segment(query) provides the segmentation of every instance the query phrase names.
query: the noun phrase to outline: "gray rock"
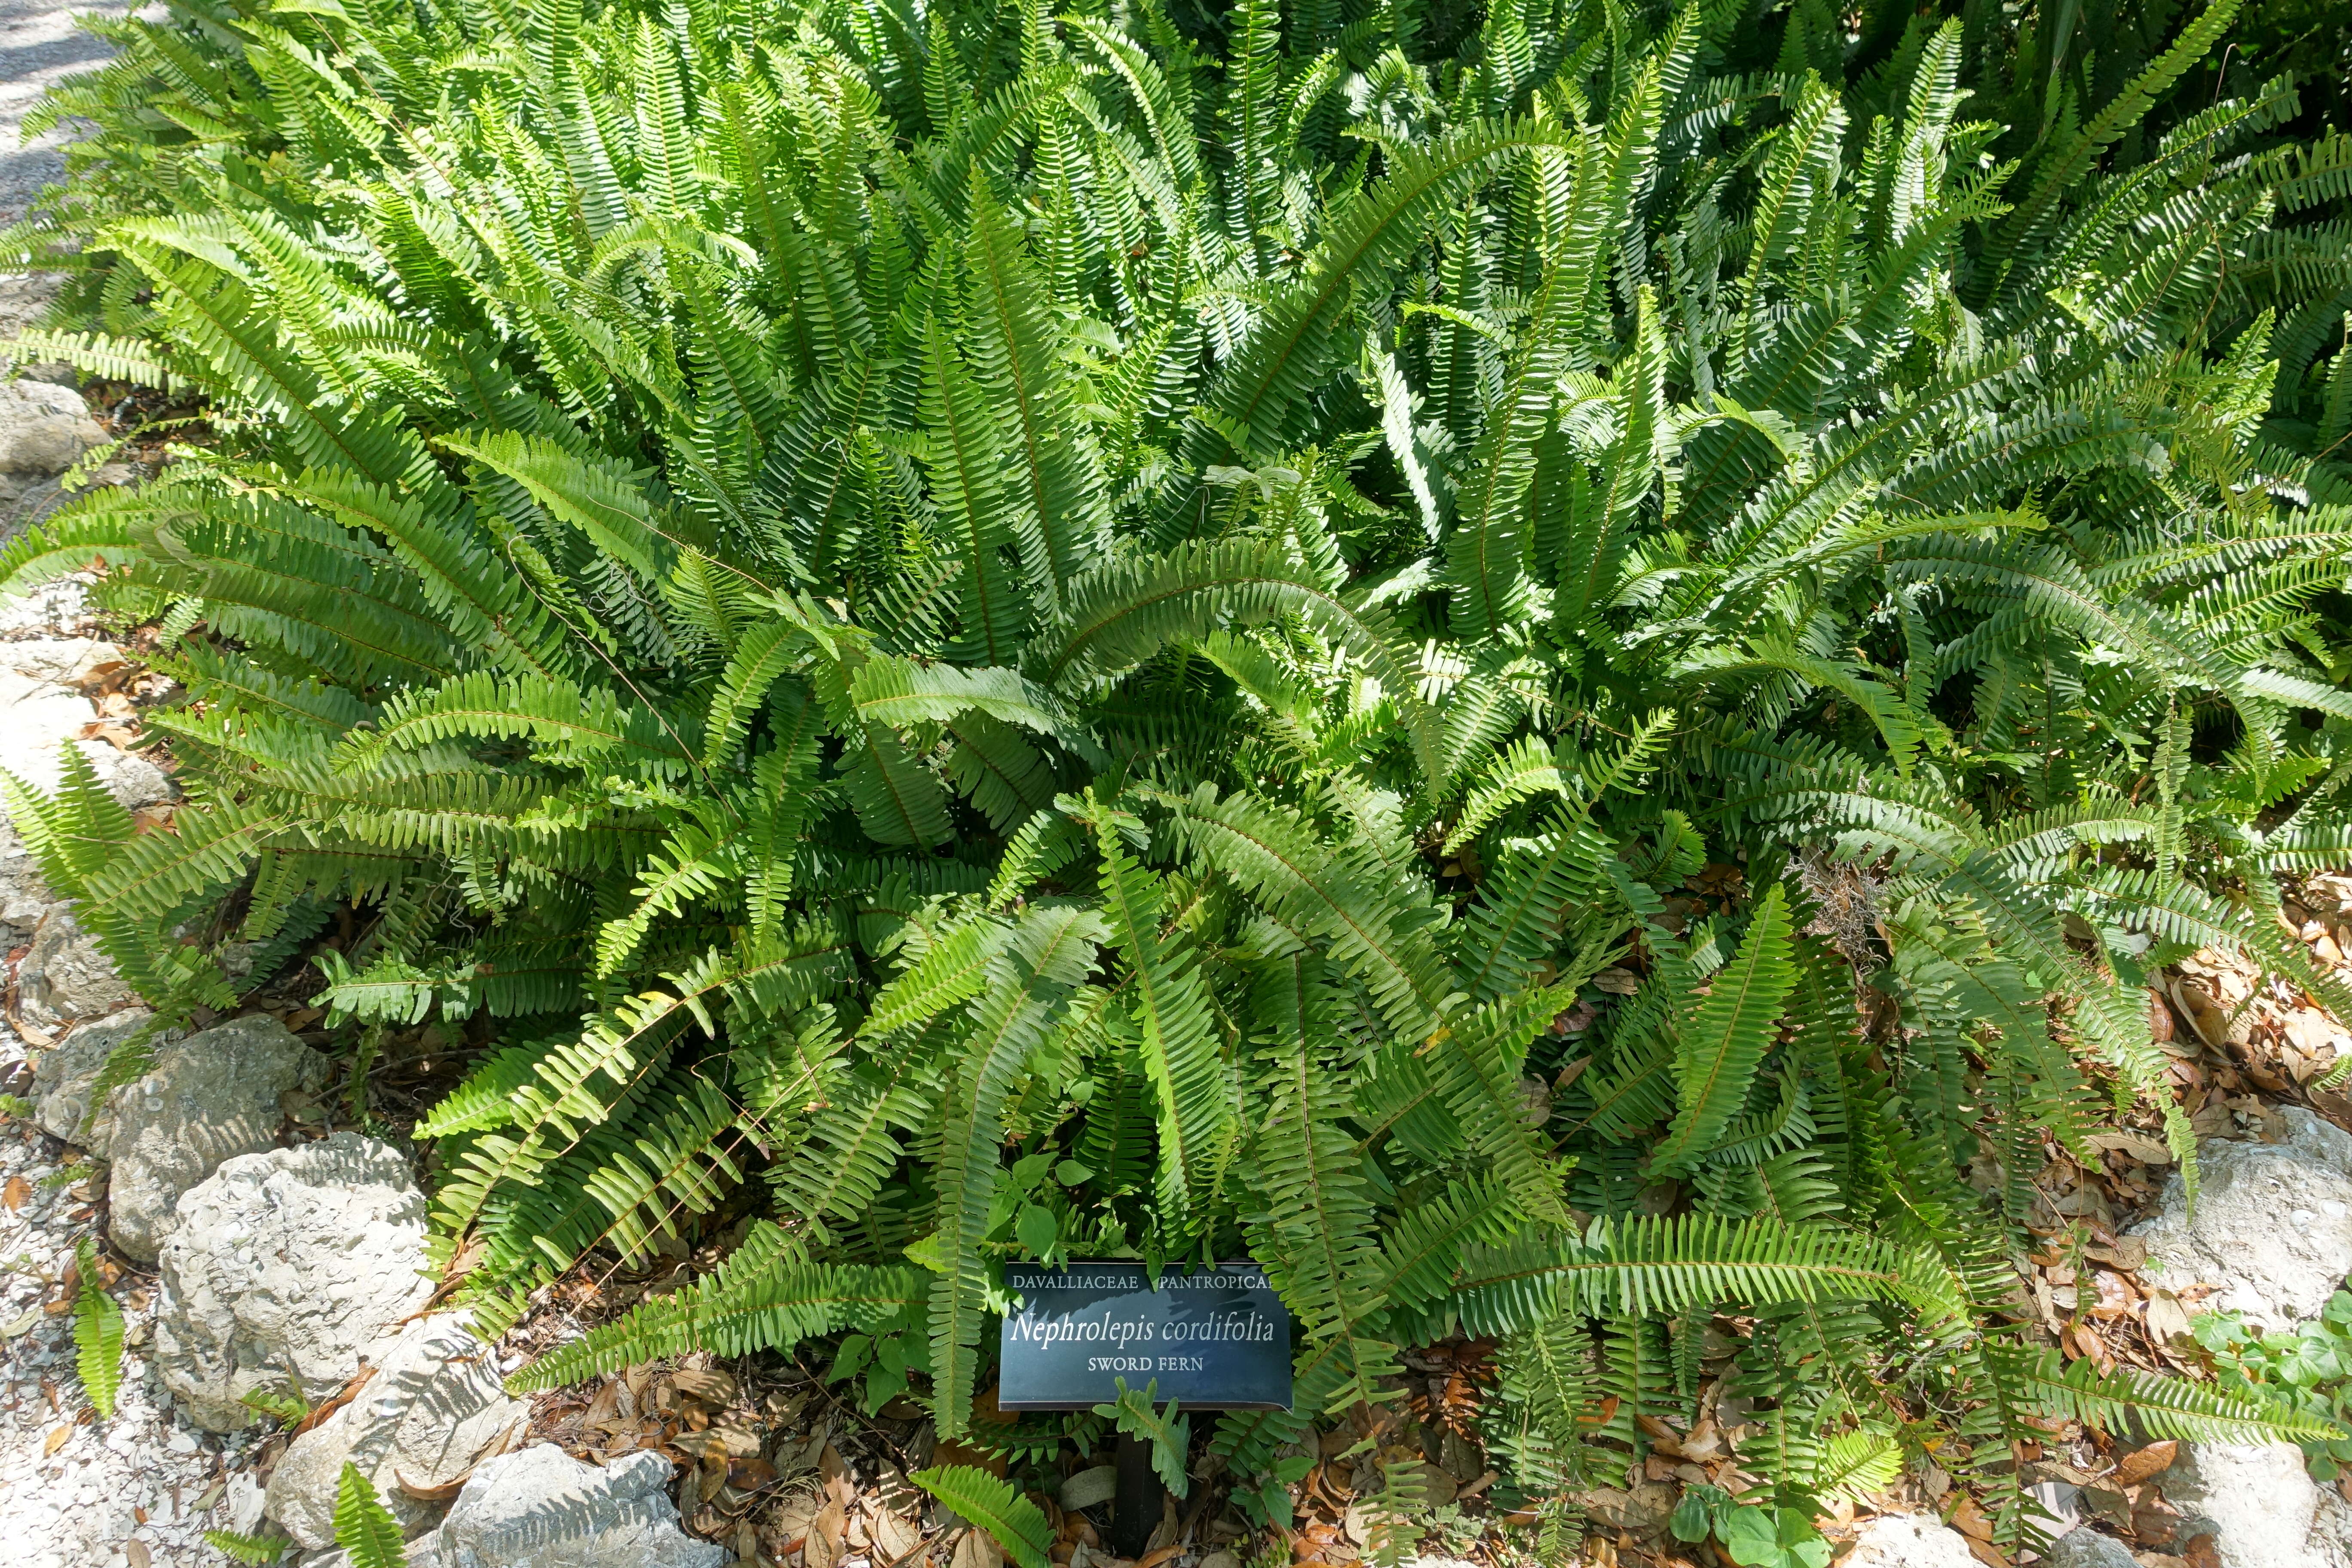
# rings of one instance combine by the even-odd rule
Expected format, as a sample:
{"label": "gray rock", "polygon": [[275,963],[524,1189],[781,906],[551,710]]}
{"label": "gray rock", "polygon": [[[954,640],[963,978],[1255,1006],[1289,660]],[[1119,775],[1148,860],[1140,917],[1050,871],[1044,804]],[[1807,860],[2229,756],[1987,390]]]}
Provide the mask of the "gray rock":
{"label": "gray rock", "polygon": [[2189,1215],[2180,1173],[2176,1170],[2167,1183],[2158,1214],[2132,1232],[2147,1241],[2153,1281],[2177,1293],[2200,1282],[2217,1287],[2204,1306],[2237,1311],[2275,1330],[2315,1317],[2352,1269],[2352,1136],[2298,1106],[2283,1110],[2289,1135],[2278,1143],[2209,1140],[2200,1149],[2201,1189],[2195,1215]]}
{"label": "gray rock", "polygon": [[47,360],[27,364],[17,372],[18,379],[47,383],[69,388],[79,387],[81,374],[70,363]]}
{"label": "gray rock", "polygon": [[1855,1550],[1839,1560],[1839,1568],[1978,1568],[1978,1563],[1962,1535],[1932,1515],[1885,1515],[1871,1521],[1857,1532]]}
{"label": "gray rock", "polygon": [[105,665],[129,662],[128,656],[113,643],[95,638],[35,637],[0,645],[0,664],[28,679],[56,684],[77,685],[97,674]]}
{"label": "gray rock", "polygon": [[2314,1526],[2321,1509],[2321,1489],[2306,1471],[2300,1450],[2291,1445],[2183,1444],[2179,1455],[2158,1481],[2164,1496],[2187,1521],[2208,1520],[2216,1527],[2212,1536],[2222,1568],[2338,1568],[2337,1559],[2315,1539]]}
{"label": "gray rock", "polygon": [[91,1090],[112,1050],[144,1026],[153,1016],[144,1008],[130,1008],[104,1019],[75,1026],[55,1047],[41,1053],[35,1072],[36,1121],[48,1134],[68,1142],[81,1144],[101,1159],[107,1157],[107,1131],[91,1126]]}
{"label": "gray rock", "polygon": [[121,750],[100,741],[83,741],[79,743],[99,780],[121,805],[131,808],[163,804],[172,799],[175,792],[167,773],[145,755]]}
{"label": "gray rock", "polygon": [[0,816],[0,929],[8,948],[28,944],[30,937],[55,901],[40,875],[39,868],[12,826]]}
{"label": "gray rock", "polygon": [[2078,1527],[2059,1537],[2044,1560],[2049,1568],[2138,1568],[2137,1559],[2120,1541],[2085,1527]]}
{"label": "gray rock", "polygon": [[443,1513],[441,1505],[411,1496],[411,1489],[431,1490],[465,1479],[479,1455],[529,1417],[529,1405],[505,1396],[491,1352],[466,1328],[466,1314],[457,1311],[419,1319],[373,1358],[376,1372],[353,1400],[291,1444],[269,1476],[266,1509],[299,1545],[315,1549],[333,1546],[333,1512],[343,1464],[357,1465],[408,1534],[428,1527]]}
{"label": "gray rock", "polygon": [[247,1015],[160,1047],[147,1073],[116,1090],[100,1114],[110,1173],[110,1237],[122,1251],[141,1262],[152,1262],[178,1223],[174,1209],[183,1195],[210,1176],[228,1159],[273,1148],[285,1115],[278,1097],[289,1090],[315,1090],[325,1084],[331,1067],[324,1056],[304,1046],[275,1018]]}
{"label": "gray rock", "polygon": [[345,1131],[300,1147],[236,1156],[180,1198],[176,1228],[160,1251],[162,1289],[154,1328],[153,1363],[165,1387],[178,1396],[193,1422],[220,1433],[247,1425],[252,1413],[238,1402],[247,1392],[295,1392],[313,1403],[336,1392],[356,1372],[363,1353],[385,1353],[377,1339],[429,1299],[433,1282],[421,1275],[426,1205],[403,1154],[387,1143]]}
{"label": "gray rock", "polygon": [[73,387],[47,381],[21,380],[0,385],[0,471],[17,475],[55,476],[71,467],[88,448],[103,444],[109,437],[91,417],[80,395]]}
{"label": "gray rock", "polygon": [[719,1568],[730,1556],[725,1548],[686,1536],[667,1489],[674,1467],[657,1455],[641,1450],[623,1456],[602,1468],[572,1459],[550,1443],[487,1459],[476,1468],[440,1528],[409,1545],[411,1568]]}
{"label": "gray rock", "polygon": [[140,996],[120,977],[111,960],[100,951],[94,938],[81,929],[68,906],[53,906],[42,919],[17,971],[19,1013],[26,1022],[45,1033],[58,1031],[74,1023],[102,1017],[137,1004]]}

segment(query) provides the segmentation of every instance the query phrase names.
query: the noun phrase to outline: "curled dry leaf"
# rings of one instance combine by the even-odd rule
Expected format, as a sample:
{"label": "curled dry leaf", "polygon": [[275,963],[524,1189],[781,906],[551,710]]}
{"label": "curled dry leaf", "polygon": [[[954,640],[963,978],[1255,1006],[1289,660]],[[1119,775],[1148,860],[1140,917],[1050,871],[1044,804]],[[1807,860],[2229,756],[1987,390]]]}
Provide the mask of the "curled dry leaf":
{"label": "curled dry leaf", "polygon": [[2118,1465],[2112,1478],[2115,1483],[2124,1486],[2137,1485],[2165,1470],[2174,1462],[2179,1446],[2177,1440],[2165,1440],[2151,1444],[2126,1456]]}
{"label": "curled dry leaf", "polygon": [[395,1468],[394,1481],[398,1490],[405,1496],[422,1501],[441,1502],[453,1500],[463,1488],[471,1473],[470,1469],[454,1479],[438,1485],[419,1485]]}

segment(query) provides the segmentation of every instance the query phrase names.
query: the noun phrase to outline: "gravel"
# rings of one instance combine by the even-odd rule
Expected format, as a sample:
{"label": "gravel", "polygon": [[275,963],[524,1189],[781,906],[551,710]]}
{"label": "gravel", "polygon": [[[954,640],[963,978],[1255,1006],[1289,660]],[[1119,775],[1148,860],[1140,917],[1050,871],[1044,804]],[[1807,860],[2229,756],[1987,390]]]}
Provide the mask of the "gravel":
{"label": "gravel", "polygon": [[[202,1541],[205,1528],[229,1525],[227,1481],[258,1457],[259,1436],[247,1432],[220,1436],[194,1430],[164,1394],[149,1358],[155,1293],[152,1279],[126,1271],[112,1292],[125,1311],[127,1348],[117,1410],[103,1422],[91,1411],[76,1373],[70,1312],[45,1312],[82,1237],[98,1244],[97,1214],[62,1161],[68,1148],[22,1118],[0,1122],[0,1185],[18,1177],[31,1188],[19,1209],[0,1209],[0,1553],[16,1568],[131,1568],[142,1557],[153,1568],[220,1564],[229,1559]],[[0,1075],[14,1074],[26,1058],[22,1043],[0,1028]],[[60,1430],[67,1435],[53,1453],[47,1447]]]}
{"label": "gravel", "polygon": [[[116,1412],[101,1422],[89,1405],[77,1376],[70,1312],[41,1310],[62,1296],[61,1279],[81,1239],[102,1246],[99,1210],[65,1161],[69,1148],[26,1118],[0,1118],[0,1192],[21,1179],[24,1201],[12,1210],[0,1196],[0,1560],[16,1568],[216,1568],[231,1560],[202,1540],[206,1528],[235,1528],[234,1505],[242,1502],[250,1530],[261,1496],[251,1468],[263,1445],[257,1431],[216,1436],[194,1429],[164,1394],[151,1360],[156,1284],[152,1276],[125,1272],[111,1292],[125,1313],[127,1348]],[[82,584],[66,579],[26,598],[0,602],[0,640],[87,636]],[[0,1080],[23,1096],[31,1089],[25,1042],[0,1024]],[[0,37],[12,12],[0,5]]]}

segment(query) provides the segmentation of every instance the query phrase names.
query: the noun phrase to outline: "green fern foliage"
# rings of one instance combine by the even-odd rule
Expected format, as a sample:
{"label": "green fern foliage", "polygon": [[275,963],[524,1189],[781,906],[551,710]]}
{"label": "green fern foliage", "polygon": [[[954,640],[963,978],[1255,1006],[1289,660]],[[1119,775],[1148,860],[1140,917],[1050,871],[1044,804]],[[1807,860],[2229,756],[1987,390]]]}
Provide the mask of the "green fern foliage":
{"label": "green fern foliage", "polygon": [[213,1528],[203,1532],[205,1542],[236,1563],[247,1564],[266,1564],[278,1562],[293,1545],[290,1538],[257,1536]]}
{"label": "green fern foliage", "polygon": [[914,1472],[909,1479],[994,1539],[1018,1568],[1045,1568],[1052,1538],[1042,1510],[1002,1479],[970,1466],[940,1466]]}
{"label": "green fern foliage", "polygon": [[[2200,944],[2238,952],[2352,1017],[2352,994],[2274,931],[2280,878],[2352,856],[2352,568],[2351,155],[2284,79],[2247,65],[2226,5],[2166,26],[2088,3],[2095,67],[2034,7],[1394,6],[931,5],[919,26],[887,5],[295,7],[170,0],[35,117],[87,119],[68,193],[10,234],[15,258],[70,275],[58,318],[19,348],[202,400],[208,429],[150,484],[88,491],[0,550],[10,592],[91,568],[103,610],[155,627],[183,702],[148,710],[187,795],[165,832],[141,828],[73,747],[52,791],[0,788],[46,878],[165,1023],[234,1007],[249,969],[311,963],[336,1029],[437,1028],[467,1076],[415,1124],[435,1146],[434,1258],[489,1336],[566,1272],[732,1243],[723,1262],[516,1373],[533,1390],[697,1349],[734,1356],[836,1339],[872,1402],[917,1400],[945,1438],[1018,1452],[1148,1430],[1173,1485],[1191,1427],[1137,1395],[1062,1422],[978,1423],[1008,1262],[1255,1257],[1295,1315],[1295,1409],[1222,1415],[1204,1441],[1263,1507],[1315,1424],[1391,1397],[1410,1348],[1459,1332],[1499,1341],[1489,1436],[1554,1547],[1575,1527],[1577,1489],[1625,1478],[1652,1420],[1686,1413],[1708,1336],[1729,1333],[1766,1481],[1815,1500],[1866,1491],[1946,1412],[2009,1545],[2023,1527],[2013,1449],[2028,1415],[2243,1436],[2281,1418],[2200,1389],[2050,1365],[2005,1303],[2035,1173],[2116,1104],[2161,1121],[2192,1184],[2196,1144],[2147,1022],[2150,976]],[[1044,1521],[1006,1482],[950,1468],[923,1484],[1038,1568]],[[1376,1492],[1381,1552],[1401,1546],[1416,1490],[1395,1466]]]}
{"label": "green fern foliage", "polygon": [[335,1542],[355,1568],[406,1568],[407,1559],[401,1528],[376,1494],[373,1486],[357,1466],[346,1460],[340,1474],[332,1519]]}
{"label": "green fern foliage", "polygon": [[72,1336],[75,1343],[77,1373],[86,1394],[100,1418],[111,1417],[120,1392],[126,1327],[123,1310],[102,1288],[91,1243],[84,1237],[77,1250],[79,1284],[73,1307]]}

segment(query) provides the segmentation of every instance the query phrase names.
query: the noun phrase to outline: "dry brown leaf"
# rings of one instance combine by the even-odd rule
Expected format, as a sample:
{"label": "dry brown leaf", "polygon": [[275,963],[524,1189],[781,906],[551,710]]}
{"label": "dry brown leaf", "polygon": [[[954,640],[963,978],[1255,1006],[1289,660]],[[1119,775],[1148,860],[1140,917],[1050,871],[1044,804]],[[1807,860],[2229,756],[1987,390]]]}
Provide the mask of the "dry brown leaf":
{"label": "dry brown leaf", "polygon": [[152,1568],[152,1551],[145,1542],[134,1539],[124,1543],[123,1553],[130,1568]]}
{"label": "dry brown leaf", "polygon": [[680,1394],[715,1407],[722,1407],[732,1402],[737,1390],[736,1379],[723,1370],[701,1370],[681,1369],[672,1373],[670,1381]]}
{"label": "dry brown leaf", "polygon": [[95,721],[80,726],[79,738],[104,740],[120,750],[129,752],[137,738],[134,731],[121,722],[111,721]]}
{"label": "dry brown leaf", "polygon": [[2126,1487],[2138,1484],[2163,1471],[2173,1463],[2179,1449],[2177,1440],[2165,1440],[2151,1444],[2126,1456],[2118,1465],[2111,1479],[2115,1484]]}
{"label": "dry brown leaf", "polygon": [[803,1551],[804,1568],[829,1568],[843,1556],[846,1524],[846,1512],[839,1502],[828,1500],[814,1515],[806,1532]]}
{"label": "dry brown leaf", "polygon": [[836,1448],[828,1442],[820,1451],[817,1461],[817,1469],[821,1479],[830,1487],[836,1482],[847,1482],[850,1478],[848,1466]]}
{"label": "dry brown leaf", "polygon": [[956,1544],[950,1568],[1003,1568],[1003,1553],[997,1542],[984,1531],[975,1528],[966,1530]]}
{"label": "dry brown leaf", "polygon": [[11,1175],[0,1189],[0,1205],[12,1212],[18,1210],[28,1201],[32,1192],[31,1185],[20,1175]]}
{"label": "dry brown leaf", "polygon": [[2092,1149],[2118,1152],[2144,1164],[2170,1165],[2174,1157],[2169,1146],[2160,1140],[2142,1133],[2126,1131],[2110,1131],[2088,1134],[2084,1141]]}
{"label": "dry brown leaf", "polygon": [[297,1437],[313,1429],[341,1407],[350,1403],[374,1374],[375,1367],[363,1365],[336,1394],[314,1407],[290,1430],[289,1438]]}
{"label": "dry brown leaf", "polygon": [[463,1488],[471,1473],[470,1469],[452,1480],[436,1485],[423,1485],[414,1481],[395,1468],[394,1473],[396,1489],[406,1496],[422,1501],[441,1502],[453,1500]]}
{"label": "dry brown leaf", "polygon": [[774,1466],[763,1458],[754,1455],[730,1460],[727,1467],[727,1485],[737,1491],[749,1493],[762,1491],[774,1485],[778,1479],[778,1473]]}
{"label": "dry brown leaf", "polygon": [[919,1516],[925,1502],[924,1494],[909,1481],[897,1466],[883,1462],[872,1480],[870,1495],[879,1508]]}
{"label": "dry brown leaf", "polygon": [[909,1554],[921,1542],[919,1529],[898,1513],[886,1509],[877,1510],[870,1525],[874,1546],[884,1558],[893,1561]]}
{"label": "dry brown leaf", "polygon": [[581,1419],[584,1426],[608,1434],[617,1429],[624,1419],[619,1406],[625,1387],[618,1379],[604,1385],[591,1401]]}
{"label": "dry brown leaf", "polygon": [[782,1538],[785,1551],[796,1550],[800,1548],[823,1504],[817,1493],[802,1489],[784,1498],[772,1517],[772,1531]]}
{"label": "dry brown leaf", "polygon": [[61,1426],[51,1430],[47,1435],[44,1444],[44,1458],[53,1456],[70,1439],[71,1426]]}
{"label": "dry brown leaf", "polygon": [[1993,1536],[1993,1526],[1972,1497],[1963,1496],[1946,1521],[1964,1535],[1979,1540],[1990,1541]]}

